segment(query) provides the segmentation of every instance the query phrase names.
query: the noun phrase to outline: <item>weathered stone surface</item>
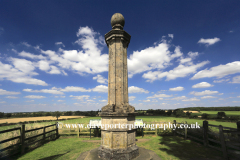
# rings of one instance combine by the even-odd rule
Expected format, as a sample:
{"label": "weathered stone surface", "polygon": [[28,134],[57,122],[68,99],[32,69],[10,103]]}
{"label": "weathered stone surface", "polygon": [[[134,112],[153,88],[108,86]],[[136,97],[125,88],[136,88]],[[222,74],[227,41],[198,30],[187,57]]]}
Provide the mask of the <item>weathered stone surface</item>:
{"label": "weathered stone surface", "polygon": [[98,148],[98,156],[99,158],[103,158],[111,160],[130,160],[137,157],[139,154],[139,150],[137,146],[135,144],[134,146],[126,148],[127,149],[112,149],[106,148],[102,146]]}
{"label": "weathered stone surface", "polygon": [[98,156],[103,159],[110,160],[129,160],[134,158],[139,155],[139,151],[136,145],[135,140],[135,135],[136,129],[132,127],[134,127],[135,115],[137,114],[133,106],[129,105],[128,94],[128,81],[127,58],[127,48],[131,38],[131,36],[125,31],[123,29],[125,22],[124,18],[121,14],[117,13],[112,16],[111,22],[112,26],[112,30],[105,34],[105,40],[107,45],[109,49],[109,62],[108,85],[108,104],[102,108],[99,114],[102,118],[101,123],[101,145],[98,152]]}

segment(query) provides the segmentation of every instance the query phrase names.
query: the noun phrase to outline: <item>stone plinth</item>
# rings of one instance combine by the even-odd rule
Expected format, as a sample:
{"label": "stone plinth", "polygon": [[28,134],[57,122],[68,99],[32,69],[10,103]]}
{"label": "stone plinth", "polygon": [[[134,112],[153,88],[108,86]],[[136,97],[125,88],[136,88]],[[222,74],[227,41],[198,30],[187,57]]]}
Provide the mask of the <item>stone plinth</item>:
{"label": "stone plinth", "polygon": [[100,113],[101,118],[102,116],[101,125],[101,146],[99,147],[98,154],[99,158],[115,160],[124,159],[122,160],[127,160],[132,159],[139,155],[138,147],[136,146],[135,139],[136,129],[132,127],[134,127],[135,115],[137,113],[127,113],[117,114],[116,112],[110,113],[102,112],[104,113]]}

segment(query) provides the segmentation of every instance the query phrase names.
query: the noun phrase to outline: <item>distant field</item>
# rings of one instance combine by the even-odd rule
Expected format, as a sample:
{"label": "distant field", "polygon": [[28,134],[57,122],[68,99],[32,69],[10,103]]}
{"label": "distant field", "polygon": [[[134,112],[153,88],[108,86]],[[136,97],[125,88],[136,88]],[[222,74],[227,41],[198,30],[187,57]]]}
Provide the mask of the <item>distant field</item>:
{"label": "distant field", "polygon": [[[45,116],[43,117],[32,117],[16,118],[0,119],[0,123],[7,123],[5,122],[10,123],[15,123],[27,121],[31,121],[44,120],[56,120],[56,117],[49,116]],[[62,116],[60,117],[59,118],[59,119],[63,119],[74,118],[82,118],[86,116]]]}
{"label": "distant field", "polygon": [[240,117],[240,111],[201,111],[201,113],[197,113],[192,111],[189,112],[192,112],[193,115],[198,115],[199,116],[203,114],[204,113],[211,115],[217,115],[218,112],[225,112],[226,115],[229,116],[239,115]]}
{"label": "distant field", "polygon": [[[199,113],[199,111],[188,111],[190,112],[195,113]],[[183,111],[186,113],[187,111]]]}

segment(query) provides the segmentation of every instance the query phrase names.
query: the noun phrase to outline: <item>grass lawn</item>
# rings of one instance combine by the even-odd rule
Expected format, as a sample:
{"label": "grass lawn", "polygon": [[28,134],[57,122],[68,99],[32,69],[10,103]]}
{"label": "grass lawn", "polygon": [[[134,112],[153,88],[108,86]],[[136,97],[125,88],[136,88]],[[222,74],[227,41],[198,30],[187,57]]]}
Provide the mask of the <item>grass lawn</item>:
{"label": "grass lawn", "polygon": [[[207,158],[212,158],[216,159],[221,160],[222,156],[221,152],[214,150],[210,148],[206,148],[202,145],[191,141],[192,140],[185,140],[181,137],[167,136],[145,136],[136,138],[140,140],[136,142],[137,146],[152,150],[162,158],[162,160],[187,160],[191,158]],[[49,159],[60,160],[64,160],[68,159],[71,160],[75,160],[81,153],[91,149],[96,148],[100,146],[100,142],[81,142],[84,140],[90,140],[89,138],[61,138],[54,141],[48,143],[26,154],[17,160],[33,160],[42,159],[46,160]],[[100,138],[92,138],[91,140],[100,140]],[[140,139],[146,139],[141,141]]]}

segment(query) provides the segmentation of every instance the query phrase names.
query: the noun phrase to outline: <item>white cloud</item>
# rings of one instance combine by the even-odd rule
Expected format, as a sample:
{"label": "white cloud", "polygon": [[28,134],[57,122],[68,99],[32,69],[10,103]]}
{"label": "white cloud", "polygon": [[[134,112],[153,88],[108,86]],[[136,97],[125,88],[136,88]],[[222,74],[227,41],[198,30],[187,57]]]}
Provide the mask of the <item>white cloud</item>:
{"label": "white cloud", "polygon": [[195,97],[193,98],[181,100],[184,101],[201,101]]}
{"label": "white cloud", "polygon": [[146,98],[157,98],[168,97],[172,97],[172,95],[160,94],[156,94],[154,95]]}
{"label": "white cloud", "polygon": [[58,100],[58,102],[64,102],[66,100]]}
{"label": "white cloud", "polygon": [[32,74],[37,75],[39,74],[32,72],[35,68],[32,62],[25,59],[12,58],[12,57],[8,59],[12,62],[12,63],[17,70],[18,68],[18,70],[28,74]]}
{"label": "white cloud", "polygon": [[137,97],[133,96],[129,96],[129,101],[135,101],[133,100]]}
{"label": "white cloud", "polygon": [[42,60],[38,62],[38,66],[40,70],[47,71],[50,69],[49,63],[46,61]]}
{"label": "white cloud", "polygon": [[168,38],[169,37],[173,39],[174,35],[172,34],[168,34]]}
{"label": "white cloud", "polygon": [[175,97],[171,99],[173,100],[180,100],[188,98],[185,96],[179,96],[181,97]]}
{"label": "white cloud", "polygon": [[149,91],[142,88],[140,88],[135,86],[131,86],[128,88],[128,92],[131,93],[149,93]]}
{"label": "white cloud", "polygon": [[55,66],[50,66],[51,70],[47,73],[54,74],[61,74],[60,70]]}
{"label": "white cloud", "polygon": [[25,96],[25,98],[38,99],[47,98],[45,96],[31,95],[27,95],[29,96]]}
{"label": "white cloud", "polygon": [[233,79],[231,83],[240,83],[240,76],[237,76],[233,77]]}
{"label": "white cloud", "polygon": [[108,91],[108,87],[103,85],[99,85],[92,89],[93,92],[102,92],[107,93]]}
{"label": "white cloud", "polygon": [[0,101],[0,103],[7,103],[4,101]]}
{"label": "white cloud", "polygon": [[30,61],[24,60],[26,59],[9,58],[10,62],[12,62],[14,66],[7,64],[2,64],[4,63],[0,62],[0,80],[2,80],[4,79],[12,81],[12,82],[29,84],[46,86],[49,85],[45,82],[31,77],[39,74],[33,71],[35,67],[34,66],[32,62]]}
{"label": "white cloud", "polygon": [[[164,68],[169,65],[169,62],[176,57],[171,57],[170,52],[168,49],[170,47],[168,44],[164,43],[161,43],[156,46],[147,48],[143,50],[139,51],[134,51],[132,55],[131,53],[129,60],[128,58],[128,66],[129,78],[132,78],[133,75],[139,73],[157,68],[160,69]],[[180,55],[174,55],[177,57],[182,56]]]}
{"label": "white cloud", "polygon": [[23,91],[28,92],[42,93],[58,94],[64,94],[64,93],[55,89],[47,89],[37,90],[27,89],[23,89]]}
{"label": "white cloud", "polygon": [[66,46],[61,42],[56,42],[55,45],[62,45],[64,47]]}
{"label": "white cloud", "polygon": [[196,70],[200,68],[209,63],[209,61],[204,61],[195,65],[193,63],[192,65],[186,64],[181,64],[177,67],[172,70],[164,72],[158,71],[153,71],[155,72],[150,71],[144,74],[143,75],[142,77],[149,80],[146,81],[148,82],[153,82],[155,80],[159,80],[163,78],[164,77],[166,77],[166,81],[173,80],[180,77],[184,77],[188,76],[188,75],[196,72]]}
{"label": "white cloud", "polygon": [[[40,55],[35,55],[31,53],[23,51],[19,53],[19,56],[24,57],[30,58],[33,59],[46,59],[44,56]],[[13,52],[18,52],[16,50]]]}
{"label": "white cloud", "polygon": [[101,102],[107,102],[107,100],[98,100]]}
{"label": "white cloud", "polygon": [[197,57],[196,56],[200,55],[197,53],[199,52],[190,52],[189,51],[188,56],[193,59]]}
{"label": "white cloud", "polygon": [[213,83],[220,83],[230,81],[230,79],[223,79],[219,80],[214,80]]}
{"label": "white cloud", "polygon": [[218,97],[210,96],[204,96],[200,98],[203,99],[207,99],[212,98],[216,98]]}
{"label": "white cloud", "polygon": [[180,91],[184,90],[184,87],[179,86],[174,88],[169,88],[169,91]]}
{"label": "white cloud", "polygon": [[189,93],[192,94],[196,96],[199,96],[208,95],[220,93],[218,91],[214,91],[206,90],[201,92],[197,92],[193,91]]}
{"label": "white cloud", "polygon": [[27,47],[31,47],[31,45],[26,42],[22,42],[21,44]]}
{"label": "white cloud", "polygon": [[197,84],[196,84],[191,87],[194,88],[203,88],[212,87],[215,85],[212,85],[206,82],[202,82]]}
{"label": "white cloud", "polygon": [[24,101],[27,102],[34,102],[34,100],[27,100],[29,101]]}
{"label": "white cloud", "polygon": [[240,101],[231,101],[234,103],[240,103]]}
{"label": "white cloud", "polygon": [[63,89],[60,89],[60,91],[65,92],[91,92],[91,90],[90,89],[86,89],[82,87],[68,86]]}
{"label": "white cloud", "polygon": [[143,100],[143,102],[150,102],[152,100],[146,99],[148,100]]}
{"label": "white cloud", "polygon": [[231,74],[240,73],[240,61],[233,61],[235,62],[228,63],[224,65],[220,65],[213,67],[209,69],[207,69],[200,71],[194,75],[191,79],[193,80],[194,79],[204,78],[208,77],[206,78],[215,77],[221,78],[223,77]]}
{"label": "white cloud", "polygon": [[8,96],[4,98],[15,99],[19,98],[20,97],[12,96]]}
{"label": "white cloud", "polygon": [[206,39],[201,38],[198,42],[199,43],[201,43],[207,45],[207,46],[212,45],[220,41],[220,39],[216,37],[214,38],[210,39],[212,38]]}
{"label": "white cloud", "polygon": [[109,81],[100,75],[96,75],[98,76],[93,77],[93,80],[97,80],[98,83],[102,83],[105,84]]}
{"label": "white cloud", "polygon": [[1,89],[0,90],[0,95],[13,95],[22,94],[20,92],[16,92],[8,91]]}
{"label": "white cloud", "polygon": [[85,98],[85,100],[89,98],[91,96],[87,95],[77,96],[70,95],[69,97],[73,97],[73,99],[77,99],[83,101]]}

